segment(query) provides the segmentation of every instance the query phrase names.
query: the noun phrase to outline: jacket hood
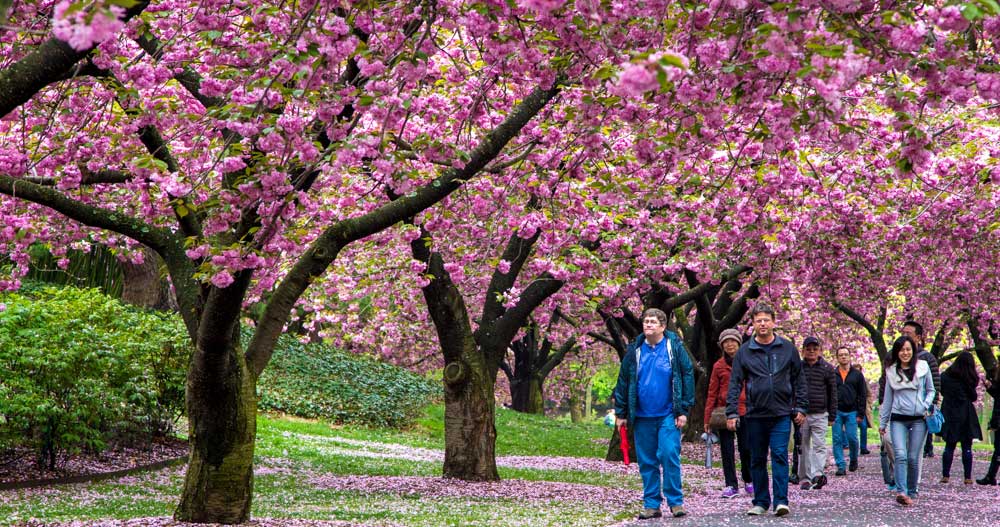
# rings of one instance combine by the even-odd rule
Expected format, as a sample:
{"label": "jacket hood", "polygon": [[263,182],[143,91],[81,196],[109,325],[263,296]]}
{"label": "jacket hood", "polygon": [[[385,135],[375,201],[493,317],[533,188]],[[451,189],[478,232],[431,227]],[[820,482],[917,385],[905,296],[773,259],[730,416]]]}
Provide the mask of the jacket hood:
{"label": "jacket hood", "polygon": [[903,380],[900,380],[895,363],[887,368],[885,377],[887,381],[891,385],[893,390],[917,389],[919,379],[924,376],[930,374],[930,368],[926,361],[922,360],[917,360],[916,362],[914,378],[910,380],[906,380],[904,375]]}

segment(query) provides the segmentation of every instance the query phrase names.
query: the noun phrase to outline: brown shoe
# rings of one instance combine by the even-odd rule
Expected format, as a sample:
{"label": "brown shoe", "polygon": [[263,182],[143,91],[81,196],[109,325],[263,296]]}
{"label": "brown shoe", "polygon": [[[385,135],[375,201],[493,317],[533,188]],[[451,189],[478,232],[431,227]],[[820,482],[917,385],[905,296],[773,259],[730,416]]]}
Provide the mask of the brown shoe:
{"label": "brown shoe", "polygon": [[669,508],[674,518],[675,517],[682,517],[686,515],[686,512],[681,504],[677,506],[673,506]]}
{"label": "brown shoe", "polygon": [[940,479],[940,483],[943,484],[948,484],[950,479],[949,477],[943,477]]}
{"label": "brown shoe", "polygon": [[662,517],[662,513],[660,509],[644,508],[642,512],[638,516],[638,520],[645,520]]}
{"label": "brown shoe", "polygon": [[901,494],[897,494],[896,499],[897,503],[904,506],[908,506],[912,505],[912,499],[905,494],[899,493]]}
{"label": "brown shoe", "polygon": [[969,485],[973,484],[973,480],[971,479],[964,479],[963,483],[966,485]]}

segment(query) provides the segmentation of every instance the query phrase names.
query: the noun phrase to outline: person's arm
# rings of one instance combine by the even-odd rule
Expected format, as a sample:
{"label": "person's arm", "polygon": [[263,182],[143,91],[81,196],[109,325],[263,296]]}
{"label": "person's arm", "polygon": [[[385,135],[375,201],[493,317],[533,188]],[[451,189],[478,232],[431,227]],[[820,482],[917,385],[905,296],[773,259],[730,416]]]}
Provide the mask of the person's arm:
{"label": "person's arm", "polygon": [[635,355],[629,350],[622,360],[616,385],[613,392],[615,414],[617,419],[628,419],[628,385],[629,381],[627,373],[630,358]]}
{"label": "person's arm", "polygon": [[856,390],[856,399],[855,404],[857,415],[863,419],[866,411],[867,401],[866,390],[867,382],[862,372],[857,371],[857,375],[855,378]]}
{"label": "person's arm", "polygon": [[930,369],[933,387],[935,394],[933,401],[933,404],[938,404],[941,390],[941,376],[938,361],[930,352],[925,353],[923,358],[927,362]]}
{"label": "person's arm", "polygon": [[802,369],[802,362],[798,353],[793,350],[793,356],[790,365],[790,369],[793,392],[795,397],[794,406],[794,412],[805,416],[808,408],[808,389]]}
{"label": "person's arm", "polygon": [[730,379],[727,389],[726,404],[726,413],[727,419],[735,419],[739,417],[739,401],[740,395],[743,389],[745,374],[742,362],[743,362],[744,348],[741,348],[734,357]]}
{"label": "person's arm", "polygon": [[880,431],[886,430],[889,422],[893,401],[893,391],[890,383],[886,382],[884,384],[884,389],[881,406],[880,405],[879,426]]}
{"label": "person's arm", "polygon": [[931,374],[924,377],[924,384],[925,392],[923,404],[924,404],[925,408],[930,409],[934,405],[937,400],[937,392],[933,383],[933,378]]}
{"label": "person's arm", "polygon": [[681,339],[677,336],[672,336],[676,344],[681,374],[682,396],[679,411],[674,413],[679,418],[683,417],[682,421],[677,426],[683,426],[686,422],[688,416],[694,404],[694,369],[689,355]]}
{"label": "person's arm", "polygon": [[833,420],[836,416],[838,405],[838,393],[836,380],[837,372],[832,368],[828,368],[826,379],[826,388],[828,392],[828,420]]}

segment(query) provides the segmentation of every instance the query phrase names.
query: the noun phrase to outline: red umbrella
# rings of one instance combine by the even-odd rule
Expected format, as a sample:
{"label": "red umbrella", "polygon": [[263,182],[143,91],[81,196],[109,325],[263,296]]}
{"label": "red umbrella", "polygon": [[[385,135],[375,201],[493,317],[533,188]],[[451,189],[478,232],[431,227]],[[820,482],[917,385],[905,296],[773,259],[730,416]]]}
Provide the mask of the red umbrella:
{"label": "red umbrella", "polygon": [[630,464],[629,451],[629,445],[626,427],[624,424],[619,427],[620,437],[620,447],[623,454],[623,459],[626,466]]}

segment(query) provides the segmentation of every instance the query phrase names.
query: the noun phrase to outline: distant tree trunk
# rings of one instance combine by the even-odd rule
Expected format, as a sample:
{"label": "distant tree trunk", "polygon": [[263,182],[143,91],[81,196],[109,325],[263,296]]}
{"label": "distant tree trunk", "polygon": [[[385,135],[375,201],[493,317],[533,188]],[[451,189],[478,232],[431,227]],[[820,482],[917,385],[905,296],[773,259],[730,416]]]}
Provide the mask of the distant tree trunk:
{"label": "distant tree trunk", "polygon": [[536,375],[531,375],[526,378],[516,378],[510,382],[510,387],[512,398],[512,409],[519,412],[533,414],[544,414],[543,384],[543,380]]}
{"label": "distant tree trunk", "polygon": [[139,265],[128,261],[120,263],[123,274],[122,302],[146,308],[161,310],[172,310],[175,303],[170,301],[170,293],[165,280],[161,279],[160,270],[163,261],[158,254],[146,246],[142,246],[143,261]]}
{"label": "distant tree trunk", "polygon": [[570,396],[568,401],[569,405],[571,421],[574,423],[582,423],[584,418],[583,413],[583,408],[582,399],[579,394],[575,394]]}

